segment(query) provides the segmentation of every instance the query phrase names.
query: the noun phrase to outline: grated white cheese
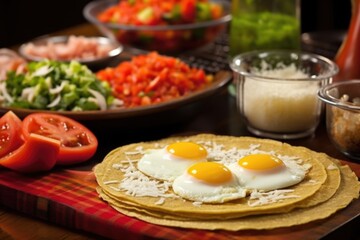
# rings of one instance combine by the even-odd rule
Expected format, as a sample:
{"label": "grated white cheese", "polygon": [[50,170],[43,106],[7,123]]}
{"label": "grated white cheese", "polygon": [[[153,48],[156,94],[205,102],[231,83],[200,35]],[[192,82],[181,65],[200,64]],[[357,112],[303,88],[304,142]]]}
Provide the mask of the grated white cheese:
{"label": "grated white cheese", "polygon": [[338,168],[335,164],[331,164],[326,168],[329,170],[337,170]]}
{"label": "grated white cheese", "polygon": [[249,202],[248,200],[248,205],[252,207],[269,204],[281,201],[285,199],[293,198],[297,198],[300,196],[296,195],[286,195],[286,194],[294,192],[294,190],[288,189],[283,189],[281,190],[277,190],[266,192],[260,192],[256,190],[253,191],[250,195]]}
{"label": "grated white cheese", "polygon": [[145,152],[142,146],[139,146],[135,148],[135,151],[131,151],[129,152],[130,151],[125,152],[125,155],[131,155],[144,154]]}
{"label": "grated white cheese", "polygon": [[165,199],[166,198],[162,197],[157,201],[156,200],[155,205],[160,205],[164,204],[165,200]]}
{"label": "grated white cheese", "polygon": [[104,184],[107,185],[112,184],[116,184],[117,182],[117,184],[121,182],[117,180],[108,180],[110,181],[105,181]]}
{"label": "grated white cheese", "polygon": [[199,207],[204,203],[202,202],[197,201],[195,202],[191,203],[195,206]]}
{"label": "grated white cheese", "polygon": [[153,197],[175,197],[175,195],[169,192],[170,186],[171,188],[171,183],[166,181],[160,181],[149,177],[145,175],[141,172],[134,166],[133,161],[127,161],[127,164],[123,164],[117,165],[115,169],[122,171],[124,174],[124,178],[120,181],[119,186],[120,191],[124,191],[127,194],[133,196],[142,197],[146,196]]}
{"label": "grated white cheese", "polygon": [[213,161],[217,161],[225,165],[228,165],[234,162],[235,162],[241,158],[252,153],[255,153],[260,145],[256,144],[250,145],[251,146],[247,149],[238,149],[234,147],[230,149],[226,150],[224,149],[224,145],[213,142],[208,141],[206,142],[200,142],[202,141],[198,142],[198,143],[205,147],[208,153],[208,158]]}
{"label": "grated white cheese", "polygon": [[113,186],[109,186],[112,190],[120,192],[120,189],[116,187]]}
{"label": "grated white cheese", "polygon": [[113,164],[112,167],[117,170],[120,170],[122,168],[122,164]]}
{"label": "grated white cheese", "polygon": [[309,180],[308,183],[313,184],[317,184],[318,182],[317,181],[312,179],[313,180]]}

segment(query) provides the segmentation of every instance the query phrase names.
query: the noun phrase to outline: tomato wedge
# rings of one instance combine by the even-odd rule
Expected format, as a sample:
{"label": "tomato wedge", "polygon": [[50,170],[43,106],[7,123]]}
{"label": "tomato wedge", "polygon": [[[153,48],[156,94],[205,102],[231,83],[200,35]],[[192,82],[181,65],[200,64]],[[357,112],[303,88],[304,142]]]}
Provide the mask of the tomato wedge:
{"label": "tomato wedge", "polygon": [[22,146],[5,156],[0,159],[0,165],[13,170],[24,173],[29,173],[45,171],[49,170],[54,167],[56,163],[58,154],[60,147],[60,141],[39,135],[35,134],[30,134],[25,142]]}
{"label": "tomato wedge", "polygon": [[90,159],[96,152],[98,145],[98,141],[94,134],[90,130],[80,123],[72,119],[58,114],[44,113],[34,113],[27,116],[23,119],[23,132],[25,140],[29,137],[32,132],[40,135],[59,140],[61,143],[57,161],[57,165],[67,165],[79,163]]}
{"label": "tomato wedge", "polygon": [[8,111],[7,113],[3,115],[0,119],[0,157],[2,157],[6,155],[12,151],[16,149],[22,145],[24,141],[22,137],[22,123],[20,119],[11,111]]}

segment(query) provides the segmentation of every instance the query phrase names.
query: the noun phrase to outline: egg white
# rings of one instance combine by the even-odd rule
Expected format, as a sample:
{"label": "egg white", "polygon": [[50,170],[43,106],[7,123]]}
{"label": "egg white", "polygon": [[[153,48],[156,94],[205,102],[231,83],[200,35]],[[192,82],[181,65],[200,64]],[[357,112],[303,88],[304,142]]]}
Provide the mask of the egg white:
{"label": "egg white", "polygon": [[235,177],[233,177],[231,181],[227,183],[223,184],[216,185],[212,184],[208,184],[204,182],[197,179],[186,172],[175,179],[172,186],[174,192],[178,195],[185,199],[197,202],[212,203],[222,203],[241,198],[246,197],[247,190],[239,186]]}
{"label": "egg white", "polygon": [[154,149],[148,150],[142,158],[138,161],[137,166],[138,169],[145,174],[151,177],[161,180],[169,181],[173,181],[177,177],[183,173],[188,167],[195,163],[202,162],[207,162],[206,158],[204,158],[193,160],[186,159],[174,156],[167,151],[165,147],[161,149]]}
{"label": "egg white", "polygon": [[242,167],[236,162],[229,165],[228,167],[234,174],[237,178],[241,186],[245,188],[257,190],[262,190],[267,191],[279,189],[287,187],[292,186],[302,181],[305,177],[306,173],[306,169],[296,164],[287,164],[284,162],[285,166],[278,169],[263,171],[250,170]]}

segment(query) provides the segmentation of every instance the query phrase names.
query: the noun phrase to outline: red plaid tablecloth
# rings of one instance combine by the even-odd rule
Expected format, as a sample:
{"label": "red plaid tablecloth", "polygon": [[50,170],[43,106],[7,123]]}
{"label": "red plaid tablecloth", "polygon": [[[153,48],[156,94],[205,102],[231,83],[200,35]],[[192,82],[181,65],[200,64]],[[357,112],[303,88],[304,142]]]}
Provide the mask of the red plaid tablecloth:
{"label": "red plaid tablecloth", "polygon": [[0,204],[37,218],[39,218],[68,228],[81,230],[109,238],[116,239],[126,236],[126,239],[145,239],[149,238],[164,239],[231,239],[236,236],[236,233],[224,231],[210,231],[194,230],[166,227],[152,224],[120,214],[101,200],[95,190],[96,184],[93,174],[89,171],[60,170],[44,175],[26,176],[10,171],[4,170],[0,170]]}

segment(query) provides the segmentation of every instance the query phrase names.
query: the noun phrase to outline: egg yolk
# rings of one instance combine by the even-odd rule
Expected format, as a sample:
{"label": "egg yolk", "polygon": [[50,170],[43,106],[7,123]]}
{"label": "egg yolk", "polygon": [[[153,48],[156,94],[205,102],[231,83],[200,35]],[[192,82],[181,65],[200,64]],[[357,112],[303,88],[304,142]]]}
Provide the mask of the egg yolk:
{"label": "egg yolk", "polygon": [[178,143],[174,143],[167,146],[166,150],[173,155],[177,157],[178,157],[191,160],[206,158],[207,154],[207,152],[205,148],[198,144],[190,142],[176,142]]}
{"label": "egg yolk", "polygon": [[217,185],[229,182],[232,180],[232,174],[230,170],[228,168],[221,164],[213,162],[202,162],[194,164],[188,168],[187,173],[197,179],[210,184]]}
{"label": "egg yolk", "polygon": [[284,163],[281,160],[274,156],[267,154],[254,154],[243,157],[239,161],[238,159],[238,164],[243,168],[251,170],[270,170],[277,169],[283,167],[284,167]]}

